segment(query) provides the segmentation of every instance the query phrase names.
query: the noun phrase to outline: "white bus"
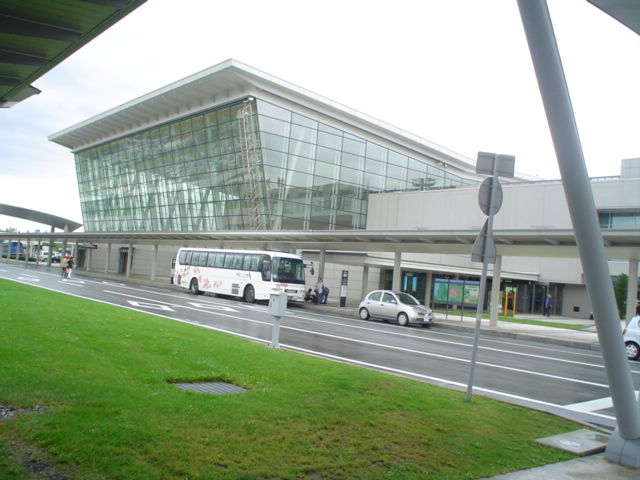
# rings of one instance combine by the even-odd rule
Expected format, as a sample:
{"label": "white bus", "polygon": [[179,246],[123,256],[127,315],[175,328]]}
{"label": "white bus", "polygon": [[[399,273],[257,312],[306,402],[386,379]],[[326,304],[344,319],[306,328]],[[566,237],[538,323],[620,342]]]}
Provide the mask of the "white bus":
{"label": "white bus", "polygon": [[305,268],[302,258],[293,254],[271,251],[214,249],[192,247],[179,249],[173,275],[173,284],[189,289],[194,295],[207,292],[244,298],[246,302],[252,303],[256,300],[268,300],[270,292],[276,289],[284,290],[290,301],[303,301],[305,292]]}

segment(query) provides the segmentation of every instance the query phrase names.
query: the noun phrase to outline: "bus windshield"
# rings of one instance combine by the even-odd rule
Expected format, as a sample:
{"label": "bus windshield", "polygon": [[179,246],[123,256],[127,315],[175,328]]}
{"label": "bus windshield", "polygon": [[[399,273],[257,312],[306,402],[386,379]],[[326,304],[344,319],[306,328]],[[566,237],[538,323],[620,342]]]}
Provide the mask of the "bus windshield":
{"label": "bus windshield", "polygon": [[278,257],[273,257],[273,282],[286,283],[303,284],[305,283],[304,264],[301,259]]}

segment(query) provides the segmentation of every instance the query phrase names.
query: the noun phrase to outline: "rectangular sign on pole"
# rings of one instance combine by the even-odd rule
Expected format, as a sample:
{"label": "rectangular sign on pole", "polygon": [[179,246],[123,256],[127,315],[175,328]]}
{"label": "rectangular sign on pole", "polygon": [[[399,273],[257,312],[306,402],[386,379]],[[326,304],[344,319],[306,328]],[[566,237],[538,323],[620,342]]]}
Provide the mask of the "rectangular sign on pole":
{"label": "rectangular sign on pole", "polygon": [[476,167],[476,173],[490,175],[494,175],[494,161],[497,162],[496,170],[496,174],[502,177],[513,178],[514,174],[515,156],[502,154],[496,154],[485,152],[478,152]]}

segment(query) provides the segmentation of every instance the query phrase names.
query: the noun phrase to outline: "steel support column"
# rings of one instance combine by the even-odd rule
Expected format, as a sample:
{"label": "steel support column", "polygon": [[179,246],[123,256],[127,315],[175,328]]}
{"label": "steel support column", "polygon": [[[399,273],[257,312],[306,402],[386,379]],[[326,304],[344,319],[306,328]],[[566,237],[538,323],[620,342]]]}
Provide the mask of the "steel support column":
{"label": "steel support column", "polygon": [[640,404],[635,397],[634,387],[624,349],[617,309],[601,232],[569,94],[550,16],[545,0],[517,0],[555,149],[565,194],[583,269],[587,288],[593,307],[596,326],[600,342],[618,427],[611,435],[605,455],[609,460],[629,466],[640,467]]}

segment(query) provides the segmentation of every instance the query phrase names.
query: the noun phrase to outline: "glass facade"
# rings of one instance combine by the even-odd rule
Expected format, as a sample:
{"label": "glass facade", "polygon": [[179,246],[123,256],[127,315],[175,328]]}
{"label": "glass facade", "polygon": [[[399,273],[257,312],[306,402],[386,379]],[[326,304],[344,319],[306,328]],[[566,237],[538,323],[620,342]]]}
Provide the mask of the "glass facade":
{"label": "glass facade", "polygon": [[367,138],[355,135],[265,101],[248,98],[242,101],[155,127],[78,152],[75,157],[85,231],[204,231],[227,230],[308,230],[365,229],[368,194],[374,192],[452,188],[477,182],[453,174],[424,161],[395,151]]}

